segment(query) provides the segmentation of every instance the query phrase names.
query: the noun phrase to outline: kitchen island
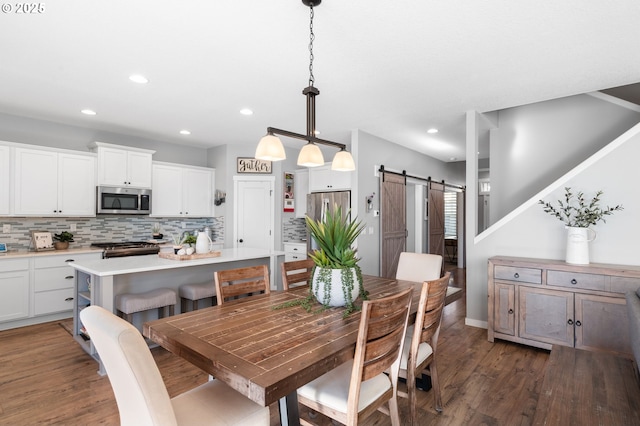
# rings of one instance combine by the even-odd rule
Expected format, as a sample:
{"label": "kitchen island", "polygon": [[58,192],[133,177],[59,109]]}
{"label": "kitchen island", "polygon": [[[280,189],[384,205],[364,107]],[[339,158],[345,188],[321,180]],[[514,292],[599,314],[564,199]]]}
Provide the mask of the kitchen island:
{"label": "kitchen island", "polygon": [[[133,256],[75,262],[68,265],[75,269],[75,298],[73,334],[77,341],[93,356],[97,359],[96,353],[84,331],[78,315],[83,308],[89,305],[97,305],[115,313],[114,303],[116,294],[127,293],[139,293],[158,288],[171,288],[177,291],[180,285],[190,283],[213,282],[214,271],[233,268],[265,264],[269,266],[271,289],[282,289],[279,271],[279,263],[284,261],[284,252],[250,248],[220,249],[220,256],[193,260],[175,260],[161,258],[157,255]],[[141,330],[143,323],[157,318],[157,310],[140,312],[134,316],[134,325]],[[176,314],[180,309],[180,303],[176,303]],[[102,365],[99,370],[103,372]]]}

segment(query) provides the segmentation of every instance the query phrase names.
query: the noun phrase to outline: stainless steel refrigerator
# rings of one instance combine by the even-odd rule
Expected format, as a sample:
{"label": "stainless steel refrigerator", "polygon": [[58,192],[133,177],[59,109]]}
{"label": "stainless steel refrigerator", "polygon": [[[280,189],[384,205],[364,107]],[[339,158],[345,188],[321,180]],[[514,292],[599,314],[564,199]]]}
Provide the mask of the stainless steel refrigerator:
{"label": "stainless steel refrigerator", "polygon": [[[307,216],[315,220],[323,220],[327,212],[332,212],[336,206],[340,206],[342,210],[343,214],[348,214],[350,207],[350,191],[338,191],[334,192],[330,192],[312,193],[307,195]],[[310,235],[307,228],[307,252],[317,249],[317,245]]]}

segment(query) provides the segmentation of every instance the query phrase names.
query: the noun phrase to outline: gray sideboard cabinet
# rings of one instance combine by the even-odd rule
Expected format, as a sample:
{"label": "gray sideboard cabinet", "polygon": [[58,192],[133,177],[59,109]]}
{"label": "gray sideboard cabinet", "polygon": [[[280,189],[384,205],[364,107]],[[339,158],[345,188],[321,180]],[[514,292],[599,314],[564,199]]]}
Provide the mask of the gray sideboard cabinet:
{"label": "gray sideboard cabinet", "polygon": [[630,356],[631,352],[628,333],[628,324],[624,294],[628,291],[635,291],[640,285],[640,266],[605,264],[573,265],[560,260],[550,260],[499,256],[488,259],[488,340],[493,342],[495,338],[546,349],[555,344],[589,350],[604,351]]}

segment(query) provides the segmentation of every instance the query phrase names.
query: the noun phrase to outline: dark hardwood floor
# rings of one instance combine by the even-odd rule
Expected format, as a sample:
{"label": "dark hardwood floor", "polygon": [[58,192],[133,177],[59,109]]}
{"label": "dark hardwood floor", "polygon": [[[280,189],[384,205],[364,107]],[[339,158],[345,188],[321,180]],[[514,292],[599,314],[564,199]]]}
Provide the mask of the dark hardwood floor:
{"label": "dark hardwood floor", "polygon": [[[420,425],[530,425],[534,415],[549,353],[545,351],[502,341],[488,343],[486,330],[464,325],[466,303],[464,297],[445,308],[437,355],[444,407],[443,413],[439,414],[433,409],[433,396],[431,392],[420,392],[419,401]],[[118,424],[118,411],[108,378],[97,375],[97,365],[78,345],[58,322],[44,324],[0,332],[0,425],[62,424],[69,425]],[[208,380],[206,375],[188,363],[160,348],[154,348],[153,354],[172,397]],[[377,413],[368,421],[368,425],[390,425],[388,417]],[[408,409],[407,400],[399,398],[403,425],[407,423]],[[456,284],[465,287],[463,272],[450,265],[446,269],[456,272]],[[277,407],[271,406],[272,425],[279,425]],[[315,418],[319,425],[330,425],[331,421]]]}

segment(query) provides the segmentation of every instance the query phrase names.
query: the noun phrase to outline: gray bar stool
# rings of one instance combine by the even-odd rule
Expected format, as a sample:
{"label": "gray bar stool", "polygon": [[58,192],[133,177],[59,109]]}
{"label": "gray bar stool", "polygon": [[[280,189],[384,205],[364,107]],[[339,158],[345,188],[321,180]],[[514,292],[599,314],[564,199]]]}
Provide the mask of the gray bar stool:
{"label": "gray bar stool", "polygon": [[179,294],[181,301],[181,312],[187,312],[187,305],[188,301],[191,301],[191,310],[198,310],[198,301],[207,298],[212,298],[212,306],[216,306],[216,290],[214,281],[209,282],[184,284],[179,287]]}
{"label": "gray bar stool", "polygon": [[142,293],[126,293],[117,295],[115,301],[115,305],[118,315],[131,323],[133,318],[133,313],[154,309],[158,309],[159,318],[163,317],[166,309],[168,306],[169,316],[174,315],[175,304],[177,303],[176,293],[173,289],[161,288]]}

